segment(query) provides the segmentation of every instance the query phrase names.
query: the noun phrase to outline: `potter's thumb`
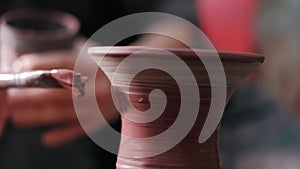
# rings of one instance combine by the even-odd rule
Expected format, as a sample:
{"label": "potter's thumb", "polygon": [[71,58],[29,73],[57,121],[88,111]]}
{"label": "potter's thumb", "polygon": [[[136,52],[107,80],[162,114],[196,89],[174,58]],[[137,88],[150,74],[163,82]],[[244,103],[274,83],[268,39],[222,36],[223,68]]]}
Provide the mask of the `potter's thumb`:
{"label": "potter's thumb", "polygon": [[49,52],[37,53],[27,54],[23,55],[13,62],[13,63],[12,67],[14,71],[41,70],[49,70],[59,68],[63,68],[72,69],[74,65],[74,57],[71,56],[75,54],[71,52],[73,51],[53,51]]}
{"label": "potter's thumb", "polygon": [[36,65],[35,63],[38,58],[39,60],[39,57],[32,54],[27,54],[29,55],[25,55],[21,56],[12,63],[12,70],[16,72],[27,70],[34,70],[35,68],[34,64],[35,65]]}

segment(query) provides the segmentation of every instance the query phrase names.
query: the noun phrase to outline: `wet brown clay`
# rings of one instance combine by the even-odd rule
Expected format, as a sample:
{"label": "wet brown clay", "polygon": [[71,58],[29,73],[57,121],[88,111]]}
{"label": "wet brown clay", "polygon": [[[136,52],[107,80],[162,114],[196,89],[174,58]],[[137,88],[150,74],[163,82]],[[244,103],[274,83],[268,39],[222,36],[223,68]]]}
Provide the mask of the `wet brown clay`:
{"label": "wet brown clay", "polygon": [[[191,69],[197,81],[199,90],[201,95],[199,112],[195,124],[185,138],[178,144],[167,152],[152,157],[144,158],[126,157],[118,156],[117,167],[119,169],[196,169],[220,169],[220,164],[218,154],[218,127],[211,137],[205,142],[201,144],[197,141],[207,116],[210,105],[211,93],[211,89],[208,75],[202,63],[192,50],[186,49],[163,49],[174,53],[182,59]],[[148,94],[154,89],[158,88],[164,91],[167,97],[168,102],[164,112],[159,118],[151,122],[143,124],[134,122],[122,117],[122,134],[128,136],[136,138],[147,138],[162,133],[170,127],[176,119],[180,108],[180,92],[175,80],[168,74],[158,70],[151,69],[138,73],[131,82],[129,96],[131,102],[136,109],[144,111],[150,108]],[[264,59],[262,56],[254,54],[218,52],[225,70],[227,85],[227,102],[236,85],[249,73],[261,63]],[[143,49],[142,47],[113,47],[104,58],[100,66],[109,77],[114,73],[115,69],[122,60],[129,55],[138,50]],[[128,154],[137,154],[141,151],[151,151],[151,143],[142,142],[138,145],[131,145],[127,143],[121,138],[120,151],[129,151]],[[209,51],[204,51],[198,50],[198,54],[202,56],[207,57],[213,53]],[[100,46],[99,48],[92,53],[93,56],[104,56]],[[122,92],[122,79],[113,84]],[[126,69],[122,75],[126,76]]]}

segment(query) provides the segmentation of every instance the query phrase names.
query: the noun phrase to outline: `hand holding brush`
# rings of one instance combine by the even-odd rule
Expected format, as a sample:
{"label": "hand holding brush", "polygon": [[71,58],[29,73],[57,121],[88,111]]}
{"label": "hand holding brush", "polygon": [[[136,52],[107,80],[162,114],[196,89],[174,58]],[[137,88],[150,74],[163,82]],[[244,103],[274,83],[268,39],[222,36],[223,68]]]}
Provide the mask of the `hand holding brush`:
{"label": "hand holding brush", "polygon": [[84,95],[84,87],[86,80],[87,82],[87,77],[80,74],[81,73],[76,73],[70,70],[64,69],[55,69],[51,70],[40,70],[24,72],[16,73],[0,73],[0,88],[4,89],[7,88],[64,88],[72,90],[76,96],[80,96]]}

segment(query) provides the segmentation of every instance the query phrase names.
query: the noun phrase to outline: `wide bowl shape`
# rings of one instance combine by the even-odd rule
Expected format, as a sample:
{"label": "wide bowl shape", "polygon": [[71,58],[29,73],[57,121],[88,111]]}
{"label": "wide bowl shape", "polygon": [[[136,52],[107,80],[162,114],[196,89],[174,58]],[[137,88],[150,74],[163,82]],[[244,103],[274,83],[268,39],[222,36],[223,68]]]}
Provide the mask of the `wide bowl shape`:
{"label": "wide bowl shape", "polygon": [[216,52],[207,50],[187,49],[164,49],[141,47],[95,47],[89,49],[89,53],[111,81],[113,94],[114,102],[122,116],[122,133],[117,164],[118,169],[132,168],[137,169],[169,168],[192,169],[220,169],[218,153],[218,126],[226,103],[236,85],[254,69],[263,62],[264,57],[256,54],[223,52]]}

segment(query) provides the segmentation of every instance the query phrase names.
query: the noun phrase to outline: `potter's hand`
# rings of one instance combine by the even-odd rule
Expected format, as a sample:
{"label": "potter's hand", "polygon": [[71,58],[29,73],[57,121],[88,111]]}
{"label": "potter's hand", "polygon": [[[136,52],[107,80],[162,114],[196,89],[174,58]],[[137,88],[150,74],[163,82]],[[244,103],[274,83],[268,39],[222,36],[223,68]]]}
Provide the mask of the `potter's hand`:
{"label": "potter's hand", "polygon": [[77,121],[76,115],[73,108],[72,97],[70,92],[62,90],[51,90],[29,89],[14,89],[9,91],[9,105],[11,114],[10,114],[13,122],[16,127],[24,128],[28,128],[41,127],[48,126],[49,128],[53,127],[53,129],[47,131],[42,135],[42,139],[43,143],[50,146],[60,144],[82,135],[84,133],[81,128]]}
{"label": "potter's hand", "polygon": [[0,90],[0,138],[2,134],[5,126],[5,123],[7,119],[8,115],[7,111],[6,96],[6,91],[1,89]]}
{"label": "potter's hand", "polygon": [[[85,134],[78,121],[74,108],[71,92],[59,89],[53,89],[49,90],[41,89],[15,89],[9,91],[10,105],[12,122],[15,126],[24,128],[41,127],[47,126],[50,129],[42,135],[42,142],[48,146],[55,146],[72,140]],[[56,51],[45,53],[38,53],[21,56],[18,61],[16,61],[14,66],[16,66],[24,70],[49,69],[60,68],[65,68],[72,69],[77,55],[79,53],[72,51]],[[102,112],[106,112],[112,116],[108,117],[112,119],[118,116],[113,106],[112,100],[110,96],[110,86],[108,81],[101,72],[96,81],[102,86],[100,90],[96,91],[98,99],[101,99],[101,108],[104,108]],[[93,123],[93,119],[90,117],[86,117],[86,121]],[[81,105],[82,108],[88,110],[90,105]],[[101,124],[94,123],[93,127],[100,127]]]}

